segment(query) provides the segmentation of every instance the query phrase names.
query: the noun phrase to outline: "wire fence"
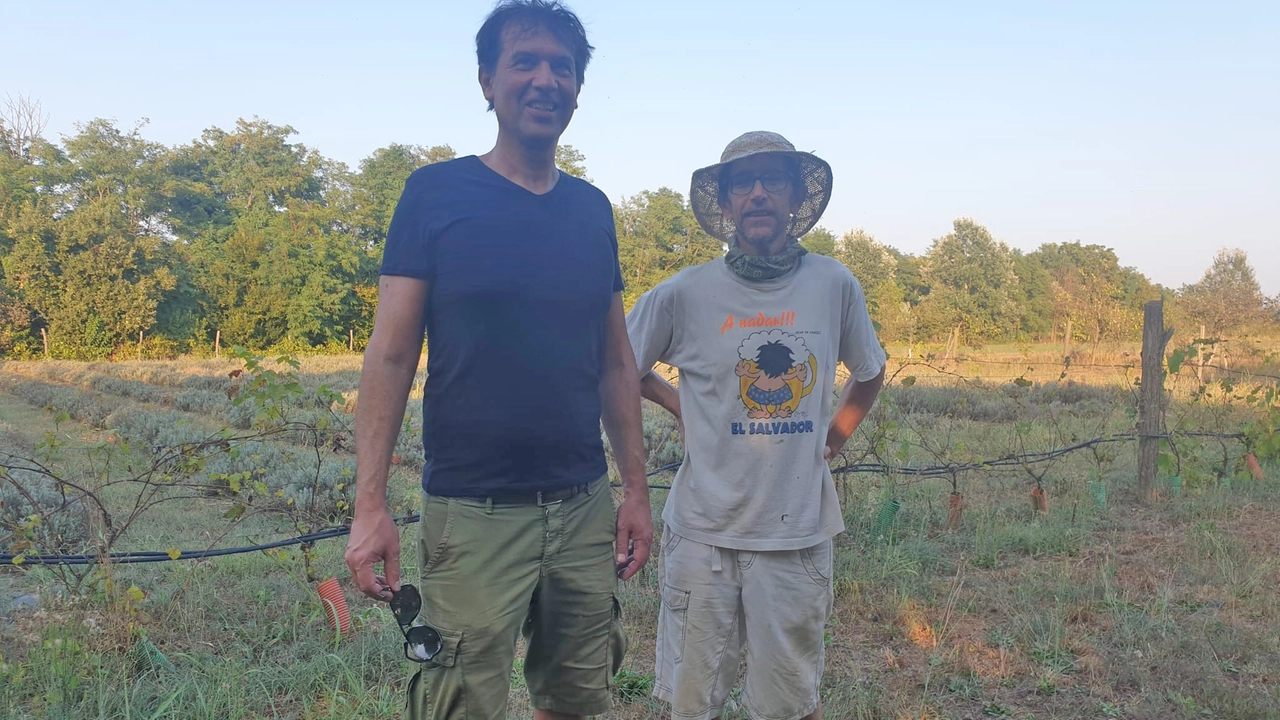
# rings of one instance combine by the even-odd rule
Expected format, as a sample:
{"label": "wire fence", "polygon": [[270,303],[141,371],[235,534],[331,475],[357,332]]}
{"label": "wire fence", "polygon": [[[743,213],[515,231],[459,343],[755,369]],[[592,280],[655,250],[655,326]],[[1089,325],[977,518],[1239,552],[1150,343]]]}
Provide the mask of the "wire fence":
{"label": "wire fence", "polygon": [[[1127,442],[1144,438],[1165,439],[1176,437],[1193,437],[1242,440],[1244,434],[1200,431],[1184,431],[1155,434],[1119,433],[1095,438],[1047,451],[1011,454],[975,462],[926,466],[904,466],[881,463],[849,463],[830,468],[835,476],[865,473],[922,477],[948,477],[965,472],[1006,467],[1020,467],[1045,463],[1070,454],[1104,444]],[[310,545],[320,541],[349,535],[351,528],[348,524],[289,538],[256,545],[185,551],[122,551],[105,554],[30,554],[0,553],[0,565],[92,565],[105,561],[116,564],[153,563],[205,559],[258,552],[298,545]],[[645,475],[649,478],[680,470],[682,462],[673,462],[648,471]],[[417,513],[392,519],[397,525],[404,526],[418,522],[420,517]],[[671,490],[672,485],[648,483],[649,490]]]}

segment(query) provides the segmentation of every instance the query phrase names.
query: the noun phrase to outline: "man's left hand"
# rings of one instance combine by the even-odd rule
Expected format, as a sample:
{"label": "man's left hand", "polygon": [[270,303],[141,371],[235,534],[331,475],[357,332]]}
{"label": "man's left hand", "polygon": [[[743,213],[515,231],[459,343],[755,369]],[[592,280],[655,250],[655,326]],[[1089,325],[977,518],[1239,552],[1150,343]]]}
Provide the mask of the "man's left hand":
{"label": "man's left hand", "polygon": [[618,577],[625,582],[639,572],[648,561],[654,534],[652,517],[648,495],[646,493],[625,496],[617,511],[616,536],[616,560]]}

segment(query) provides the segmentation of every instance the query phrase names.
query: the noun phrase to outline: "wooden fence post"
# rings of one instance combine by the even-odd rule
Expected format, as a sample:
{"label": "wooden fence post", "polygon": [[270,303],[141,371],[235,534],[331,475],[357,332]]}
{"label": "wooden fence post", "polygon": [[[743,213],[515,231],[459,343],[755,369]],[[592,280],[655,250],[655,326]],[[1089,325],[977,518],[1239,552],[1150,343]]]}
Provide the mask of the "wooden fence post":
{"label": "wooden fence post", "polygon": [[1063,357],[1066,358],[1071,356],[1071,345],[1073,322],[1071,318],[1068,318],[1064,335]]}
{"label": "wooden fence post", "polygon": [[220,329],[217,329],[215,335],[215,359],[220,358]]}
{"label": "wooden fence post", "polygon": [[1164,359],[1166,347],[1173,333],[1173,328],[1164,328],[1162,299],[1146,302],[1144,313],[1144,327],[1142,352],[1142,374],[1137,426],[1139,437],[1138,478],[1138,492],[1140,501],[1149,502],[1155,498],[1155,481],[1157,472],[1160,436],[1162,430],[1164,395]]}
{"label": "wooden fence post", "polygon": [[49,358],[49,344],[46,330],[43,326],[40,331],[42,338],[45,358]]}
{"label": "wooden fence post", "polygon": [[[1197,345],[1197,357],[1198,361],[1196,370],[1198,382],[1203,385],[1203,372],[1205,365],[1206,346],[1202,342]],[[1202,341],[1205,339],[1205,324],[1200,324],[1198,339]]]}
{"label": "wooden fence post", "polygon": [[141,329],[139,332],[138,346],[137,357],[138,361],[142,360],[143,335],[143,331]]}

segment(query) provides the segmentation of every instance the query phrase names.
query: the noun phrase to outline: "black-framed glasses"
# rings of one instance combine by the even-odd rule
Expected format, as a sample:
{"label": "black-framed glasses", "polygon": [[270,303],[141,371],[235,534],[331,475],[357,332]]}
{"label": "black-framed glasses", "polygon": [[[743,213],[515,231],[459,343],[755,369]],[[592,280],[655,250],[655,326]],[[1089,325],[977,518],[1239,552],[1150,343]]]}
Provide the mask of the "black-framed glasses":
{"label": "black-framed glasses", "polygon": [[443,648],[443,642],[439,631],[429,625],[416,621],[422,606],[420,593],[413,584],[402,584],[399,591],[393,591],[389,602],[391,610],[405,638],[404,651],[406,659],[421,663],[431,661]]}
{"label": "black-framed glasses", "polygon": [[747,195],[753,191],[757,181],[761,183],[766,191],[773,193],[781,192],[790,184],[790,178],[784,173],[767,173],[762,175],[742,176],[730,177],[730,192],[735,195]]}

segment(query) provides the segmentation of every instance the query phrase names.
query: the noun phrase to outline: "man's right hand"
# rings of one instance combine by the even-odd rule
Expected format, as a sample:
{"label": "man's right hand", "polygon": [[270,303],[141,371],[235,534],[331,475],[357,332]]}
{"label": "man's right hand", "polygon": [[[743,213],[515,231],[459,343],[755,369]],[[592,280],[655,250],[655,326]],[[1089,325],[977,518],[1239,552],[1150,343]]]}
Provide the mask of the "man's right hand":
{"label": "man's right hand", "polygon": [[[400,565],[399,561],[400,545],[399,531],[387,509],[383,507],[380,511],[357,514],[353,521],[345,554],[346,563],[356,584],[365,595],[378,601],[389,601],[392,592],[400,589]],[[375,575],[375,567],[378,562],[383,562],[384,575]]]}

